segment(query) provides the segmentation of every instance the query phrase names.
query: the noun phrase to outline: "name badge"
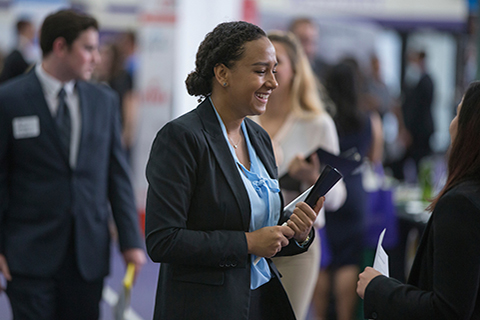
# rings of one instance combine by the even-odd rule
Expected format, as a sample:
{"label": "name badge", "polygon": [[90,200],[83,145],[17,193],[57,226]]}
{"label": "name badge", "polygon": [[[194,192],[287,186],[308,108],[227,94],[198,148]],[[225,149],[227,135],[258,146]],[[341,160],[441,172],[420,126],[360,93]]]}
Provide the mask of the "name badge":
{"label": "name badge", "polygon": [[33,138],[40,135],[40,125],[38,116],[33,116],[19,117],[12,119],[13,135],[16,140],[17,139]]}

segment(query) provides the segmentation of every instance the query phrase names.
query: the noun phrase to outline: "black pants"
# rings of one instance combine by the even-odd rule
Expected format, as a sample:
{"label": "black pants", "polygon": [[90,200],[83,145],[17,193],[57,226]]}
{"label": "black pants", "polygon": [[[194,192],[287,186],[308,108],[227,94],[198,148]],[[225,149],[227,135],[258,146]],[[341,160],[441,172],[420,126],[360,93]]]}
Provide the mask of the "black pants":
{"label": "black pants", "polygon": [[271,280],[267,283],[252,291],[251,292],[249,316],[249,320],[268,320],[272,319],[279,320],[296,320],[295,316],[287,295],[280,281],[277,277],[273,276]]}
{"label": "black pants", "polygon": [[85,281],[80,274],[76,263],[73,240],[70,243],[67,255],[60,269],[53,277],[47,278],[41,278],[24,276],[16,274],[12,274],[12,281],[8,282],[6,291],[10,301],[14,318],[20,320],[95,320],[99,318],[99,304],[101,299],[103,287],[103,279],[91,282]]}

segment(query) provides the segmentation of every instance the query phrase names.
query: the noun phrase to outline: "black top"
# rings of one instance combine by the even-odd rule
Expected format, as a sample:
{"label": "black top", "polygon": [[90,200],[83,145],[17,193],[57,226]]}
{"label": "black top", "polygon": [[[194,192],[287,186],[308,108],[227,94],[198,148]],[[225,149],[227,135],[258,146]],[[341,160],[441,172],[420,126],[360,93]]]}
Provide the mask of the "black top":
{"label": "black top", "polygon": [[22,74],[28,69],[29,65],[25,60],[22,55],[20,51],[16,49],[9,54],[5,59],[4,66],[0,75],[0,83]]}
{"label": "black top", "polygon": [[364,314],[366,318],[396,320],[404,319],[415,320],[433,319],[437,320],[448,319],[480,319],[480,182],[469,181],[460,184],[449,191],[441,198],[431,216],[423,236],[415,258],[407,286],[394,279],[380,276],[373,279],[366,288],[364,304]]}

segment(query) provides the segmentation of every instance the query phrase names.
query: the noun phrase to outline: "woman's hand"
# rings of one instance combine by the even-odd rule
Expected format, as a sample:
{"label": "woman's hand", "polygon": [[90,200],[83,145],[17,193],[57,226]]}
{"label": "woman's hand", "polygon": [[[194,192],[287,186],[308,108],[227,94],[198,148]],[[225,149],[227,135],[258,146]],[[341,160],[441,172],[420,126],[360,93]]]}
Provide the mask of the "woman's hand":
{"label": "woman's hand", "polygon": [[247,232],[246,236],[248,248],[248,253],[253,254],[259,257],[272,257],[280,251],[283,247],[288,245],[290,240],[294,235],[294,231],[290,228],[286,226],[275,226],[271,227],[265,227],[252,232]]}
{"label": "woman's hand", "polygon": [[290,218],[286,223],[295,233],[294,238],[299,243],[304,242],[310,232],[317,217],[318,213],[323,206],[325,197],[320,197],[316,204],[314,209],[304,202],[297,203],[295,208]]}
{"label": "woman's hand", "polygon": [[380,272],[375,269],[371,267],[366,267],[364,271],[365,272],[360,273],[359,275],[359,279],[357,283],[357,287],[356,291],[360,298],[364,299],[365,292],[366,288],[372,279],[380,275],[382,275]]}
{"label": "woman's hand", "polygon": [[319,177],[320,167],[320,163],[318,157],[316,153],[313,153],[308,162],[302,155],[298,155],[290,162],[289,167],[289,175],[293,178],[309,185],[313,185]]}

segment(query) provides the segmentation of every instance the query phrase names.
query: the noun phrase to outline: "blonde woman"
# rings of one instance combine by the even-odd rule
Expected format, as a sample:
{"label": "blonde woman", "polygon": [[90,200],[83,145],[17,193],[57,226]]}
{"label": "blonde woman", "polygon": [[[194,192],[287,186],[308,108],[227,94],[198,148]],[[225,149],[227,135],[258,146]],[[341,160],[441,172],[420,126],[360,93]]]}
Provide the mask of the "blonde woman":
{"label": "blonde woman", "polygon": [[[287,190],[280,180],[281,189],[287,203],[314,183],[318,177],[322,166],[318,159],[315,155],[307,162],[306,157],[320,147],[334,154],[339,154],[339,144],[335,125],[332,119],[323,108],[318,92],[317,82],[310,65],[301,46],[293,34],[276,31],[270,33],[268,37],[275,47],[278,64],[276,70],[277,89],[270,96],[265,114],[255,118],[269,134],[272,140],[280,177],[286,173],[299,182],[300,190]],[[309,308],[319,270],[320,258],[320,242],[317,237],[308,252],[292,257],[282,257],[274,258],[275,264],[283,276],[282,281],[293,307],[296,317],[300,320],[305,319]],[[342,205],[346,197],[345,185],[341,181],[327,194],[324,206],[329,210],[334,211]],[[316,228],[323,228],[324,220],[323,208],[315,223]]]}

